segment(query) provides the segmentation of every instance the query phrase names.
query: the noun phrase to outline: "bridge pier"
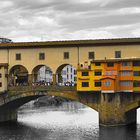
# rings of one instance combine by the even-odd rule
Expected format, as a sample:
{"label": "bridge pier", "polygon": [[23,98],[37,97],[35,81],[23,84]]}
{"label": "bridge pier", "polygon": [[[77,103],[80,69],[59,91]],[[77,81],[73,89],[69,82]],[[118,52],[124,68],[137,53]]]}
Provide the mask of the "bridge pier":
{"label": "bridge pier", "polygon": [[56,79],[56,74],[53,74],[53,85],[56,85],[57,84]]}
{"label": "bridge pier", "polygon": [[32,85],[33,79],[33,75],[32,74],[28,74],[28,84],[31,85]]}
{"label": "bridge pier", "polygon": [[108,126],[116,126],[123,125],[136,124],[136,119],[137,115],[136,108],[140,105],[136,103],[136,99],[139,97],[138,94],[127,93],[108,93],[104,94],[100,93],[89,93],[83,92],[85,93],[78,93],[79,101],[80,102],[92,108],[98,112],[99,114],[99,125]]}
{"label": "bridge pier", "polygon": [[122,100],[123,96],[123,94],[121,93],[117,93],[115,94],[101,94],[101,100],[99,108],[99,124],[101,125],[108,126],[112,126],[127,125],[136,123],[136,118],[137,116],[136,109],[131,110],[126,112],[127,102],[128,99]]}
{"label": "bridge pier", "polygon": [[3,110],[0,110],[0,122],[6,122],[11,121],[9,122],[13,121],[17,121],[17,110],[5,110],[7,111]]}

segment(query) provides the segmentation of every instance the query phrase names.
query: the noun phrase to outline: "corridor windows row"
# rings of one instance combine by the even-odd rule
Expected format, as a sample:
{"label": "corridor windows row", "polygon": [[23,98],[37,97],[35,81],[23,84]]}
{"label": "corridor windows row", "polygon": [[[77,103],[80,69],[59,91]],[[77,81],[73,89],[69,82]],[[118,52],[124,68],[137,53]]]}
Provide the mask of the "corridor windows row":
{"label": "corridor windows row", "polygon": [[[45,53],[39,53],[39,60],[45,60]],[[16,60],[21,60],[21,53],[17,53],[15,57],[16,57]]]}
{"label": "corridor windows row", "polygon": [[[88,59],[95,59],[95,52],[88,52]],[[114,57],[117,58],[121,58],[121,51],[115,51],[115,53]]]}
{"label": "corridor windows row", "polygon": [[[95,59],[95,52],[93,51],[89,52],[88,53],[88,59]],[[64,52],[63,55],[63,59],[69,59],[70,57],[70,52]],[[46,53],[43,52],[39,53],[39,60],[45,60],[45,54]],[[121,51],[115,51],[115,58],[121,58]],[[15,55],[16,59],[17,60],[21,60],[22,58],[21,57],[21,53],[16,53],[16,57]],[[134,65],[139,65],[137,63]],[[97,65],[99,64],[101,63],[97,63]]]}

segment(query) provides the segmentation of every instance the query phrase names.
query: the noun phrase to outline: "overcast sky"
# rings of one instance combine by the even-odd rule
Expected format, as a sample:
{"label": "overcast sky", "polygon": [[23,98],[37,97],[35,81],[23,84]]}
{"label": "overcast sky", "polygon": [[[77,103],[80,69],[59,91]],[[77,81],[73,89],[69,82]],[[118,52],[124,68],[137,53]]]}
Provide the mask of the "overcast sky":
{"label": "overcast sky", "polygon": [[28,41],[37,41],[58,40],[92,39],[108,38],[135,37],[140,37],[140,0],[0,0],[0,36],[9,38],[15,41],[21,41],[19,42]]}

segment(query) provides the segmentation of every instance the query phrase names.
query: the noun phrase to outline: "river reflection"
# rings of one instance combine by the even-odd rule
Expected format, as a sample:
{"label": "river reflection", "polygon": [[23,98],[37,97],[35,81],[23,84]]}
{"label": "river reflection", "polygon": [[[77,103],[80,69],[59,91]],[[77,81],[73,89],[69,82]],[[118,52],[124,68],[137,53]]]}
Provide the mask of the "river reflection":
{"label": "river reflection", "polygon": [[[81,104],[75,103],[66,103],[64,104],[58,108],[54,107],[49,108],[47,107],[36,108],[32,106],[26,106],[23,108],[19,110],[19,116],[18,123],[15,123],[0,125],[0,140],[140,140],[140,126],[138,123],[137,127],[132,126],[130,127],[99,127],[98,124],[98,114],[94,111],[92,109],[83,107]],[[138,122],[139,124],[139,120],[138,118]]]}

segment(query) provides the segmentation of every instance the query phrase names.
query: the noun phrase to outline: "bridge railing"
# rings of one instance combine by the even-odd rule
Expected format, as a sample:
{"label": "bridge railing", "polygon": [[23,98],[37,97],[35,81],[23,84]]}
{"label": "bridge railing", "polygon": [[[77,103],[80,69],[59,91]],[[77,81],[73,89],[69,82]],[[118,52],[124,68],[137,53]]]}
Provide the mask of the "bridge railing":
{"label": "bridge railing", "polygon": [[8,87],[8,91],[16,91],[20,92],[35,91],[47,91],[45,92],[50,91],[75,91],[76,89],[76,87],[74,86],[59,86],[55,85],[51,86],[46,86],[40,85],[42,86],[10,86]]}

